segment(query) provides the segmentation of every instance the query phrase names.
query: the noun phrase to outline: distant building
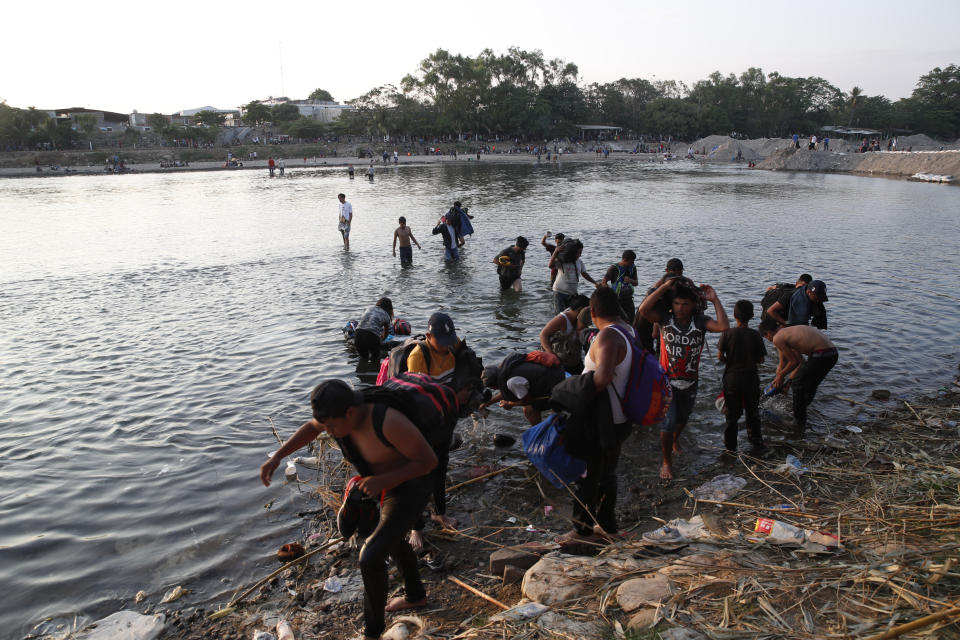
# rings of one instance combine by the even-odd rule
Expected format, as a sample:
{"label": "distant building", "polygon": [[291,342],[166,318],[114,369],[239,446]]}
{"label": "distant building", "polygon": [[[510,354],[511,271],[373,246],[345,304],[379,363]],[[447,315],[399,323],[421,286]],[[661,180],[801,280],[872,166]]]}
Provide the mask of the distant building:
{"label": "distant building", "polygon": [[50,116],[62,120],[73,120],[74,116],[83,114],[87,115],[91,115],[96,118],[97,125],[101,131],[106,131],[123,130],[128,126],[129,118],[128,114],[76,107],[70,108],[57,109],[49,111]]}
{"label": "distant building", "polygon": [[356,110],[354,106],[341,104],[336,102],[307,100],[291,101],[298,109],[302,117],[306,117],[326,123],[331,123],[338,119],[343,112]]}
{"label": "distant building", "polygon": [[[356,110],[354,106],[329,101],[307,100],[291,100],[285,97],[275,98],[271,96],[267,99],[259,101],[265,106],[272,107],[284,104],[291,104],[297,107],[301,117],[305,117],[325,123],[331,123],[338,119],[343,112]],[[242,117],[242,113],[233,118],[234,122],[239,121]],[[228,127],[231,120],[228,115]]]}

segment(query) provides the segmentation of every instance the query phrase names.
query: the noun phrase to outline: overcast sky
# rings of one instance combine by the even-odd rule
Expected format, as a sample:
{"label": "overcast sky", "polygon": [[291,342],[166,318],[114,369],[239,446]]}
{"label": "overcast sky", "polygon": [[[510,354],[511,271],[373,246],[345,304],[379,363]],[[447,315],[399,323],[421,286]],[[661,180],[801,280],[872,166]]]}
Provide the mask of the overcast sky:
{"label": "overcast sky", "polygon": [[559,57],[579,65],[581,84],[609,82],[624,77],[696,82],[716,70],[738,74],[752,65],[789,76],[820,76],[847,92],[856,84],[869,95],[881,94],[893,99],[909,96],[922,73],[960,61],[960,0],[868,1],[703,1],[697,0],[598,2],[489,0],[473,3],[410,0],[230,1],[82,3],[53,0],[37,4],[18,2],[5,4],[3,35],[0,39],[0,100],[12,106],[44,108],[83,107],[122,112],[171,112],[208,105],[224,109],[271,96],[306,97],[315,87],[329,90],[337,101],[350,100],[381,84],[396,83],[437,47],[472,56],[486,47],[502,53],[510,46],[542,50],[547,58]]}

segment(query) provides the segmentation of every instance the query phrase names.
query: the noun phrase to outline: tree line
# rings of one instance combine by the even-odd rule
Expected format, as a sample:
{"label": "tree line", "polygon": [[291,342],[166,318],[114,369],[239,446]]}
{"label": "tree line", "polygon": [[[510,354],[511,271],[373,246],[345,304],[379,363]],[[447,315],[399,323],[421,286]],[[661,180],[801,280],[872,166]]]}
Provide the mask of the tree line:
{"label": "tree line", "polygon": [[954,64],[934,69],[920,77],[911,97],[894,101],[880,95],[870,96],[855,86],[847,93],[820,77],[790,77],[752,67],[738,75],[715,72],[689,87],[683,82],[624,78],[608,83],[578,84],[578,66],[560,59],[545,59],[541,52],[512,48],[500,56],[487,48],[475,57],[454,55],[440,48],[418,64],[418,68],[395,85],[380,86],[349,102],[358,110],[342,115],[336,126],[343,131],[373,135],[410,136],[471,136],[531,139],[547,139],[577,135],[576,124],[598,124],[621,127],[625,132],[652,137],[691,140],[712,134],[736,134],[748,137],[783,137],[798,133],[816,133],[825,125],[875,129],[886,132],[911,131],[949,139],[960,137],[960,67]]}
{"label": "tree line", "polygon": [[[784,137],[797,133],[816,133],[825,125],[875,129],[888,133],[917,132],[944,139],[960,138],[960,67],[954,64],[922,74],[910,97],[893,101],[881,95],[867,95],[856,85],[847,93],[821,77],[790,77],[752,67],[738,75],[715,72],[689,87],[683,82],[624,78],[608,83],[580,84],[578,65],[558,58],[547,59],[540,50],[527,51],[513,46],[500,55],[487,48],[474,57],[436,49],[397,84],[379,86],[347,103],[355,107],[330,125],[300,115],[295,104],[266,105],[256,100],[244,106],[244,123],[252,125],[270,124],[296,139],[345,134],[415,138],[467,138],[540,140],[576,136],[578,124],[600,124],[622,128],[626,134],[690,140],[713,134],[735,134],[747,137]],[[45,111],[14,108],[0,102],[0,148],[31,148],[40,141],[61,148],[75,146],[83,133],[88,137],[97,129],[92,117],[76,116],[73,123],[47,117]],[[197,126],[172,125],[165,115],[151,113],[146,121],[158,135],[212,142],[223,123],[223,114],[202,111],[195,116]],[[309,98],[333,101],[329,92],[318,88]],[[136,139],[140,133],[128,130],[125,135]]]}

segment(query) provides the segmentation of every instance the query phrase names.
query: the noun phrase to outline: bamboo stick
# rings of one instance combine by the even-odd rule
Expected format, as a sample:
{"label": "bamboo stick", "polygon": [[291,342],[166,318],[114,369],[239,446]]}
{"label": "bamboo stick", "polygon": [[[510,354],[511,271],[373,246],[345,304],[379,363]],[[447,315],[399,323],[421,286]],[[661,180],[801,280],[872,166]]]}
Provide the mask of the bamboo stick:
{"label": "bamboo stick", "polygon": [[452,576],[449,576],[448,579],[455,584],[463,588],[477,596],[505,610],[511,609],[510,607],[499,601],[487,595],[481,591],[467,584]]}

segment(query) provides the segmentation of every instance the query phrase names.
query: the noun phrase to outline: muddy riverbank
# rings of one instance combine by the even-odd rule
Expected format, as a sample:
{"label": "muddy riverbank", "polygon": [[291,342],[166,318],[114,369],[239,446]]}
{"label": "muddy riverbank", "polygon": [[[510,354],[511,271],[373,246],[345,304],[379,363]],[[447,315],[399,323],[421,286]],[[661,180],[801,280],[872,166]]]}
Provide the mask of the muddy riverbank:
{"label": "muddy riverbank", "polygon": [[[421,569],[431,601],[410,620],[394,614],[387,623],[404,623],[411,637],[456,638],[549,637],[574,631],[580,638],[645,637],[654,630],[666,638],[730,637],[758,633],[771,638],[859,638],[920,618],[942,638],[960,637],[955,614],[946,615],[960,585],[960,575],[951,569],[960,557],[960,503],[956,491],[960,462],[957,421],[960,417],[960,385],[955,381],[931,398],[907,403],[896,399],[850,398],[873,417],[853,428],[837,425],[797,443],[781,436],[782,424],[765,422],[770,450],[763,458],[718,459],[695,468],[682,468],[679,480],[666,486],[656,481],[656,444],[652,434],[640,429],[628,441],[620,467],[619,516],[627,534],[622,542],[603,548],[558,548],[553,537],[568,528],[569,495],[548,485],[522,457],[517,447],[499,450],[466,423],[467,447],[454,454],[450,479],[451,514],[460,521],[456,532],[428,528]],[[258,630],[273,630],[280,619],[290,620],[297,639],[352,638],[361,629],[362,595],[354,543],[336,545],[281,573],[232,606],[247,585],[238,586],[205,607],[187,610],[152,603],[163,594],[150,594],[138,611],[167,614],[162,638],[252,639]],[[346,470],[333,465],[326,475],[301,469],[297,482],[316,497],[316,509],[305,514],[302,542],[310,551],[335,537],[333,512]],[[767,517],[816,534],[803,545],[767,542],[754,531],[757,518]],[[667,545],[646,543],[640,535],[676,518],[697,522],[707,523],[695,536]],[[726,473],[743,479],[745,486],[734,497],[696,500],[692,493],[707,480]],[[490,558],[498,550],[523,543],[538,562],[531,570],[504,570]],[[496,615],[525,599],[546,603],[527,619]],[[640,576],[640,586],[664,589],[654,602],[629,596]],[[322,443],[318,452],[333,462],[338,454]],[[800,469],[783,464],[789,454],[800,459]],[[577,568],[551,574],[551,563]]]}

